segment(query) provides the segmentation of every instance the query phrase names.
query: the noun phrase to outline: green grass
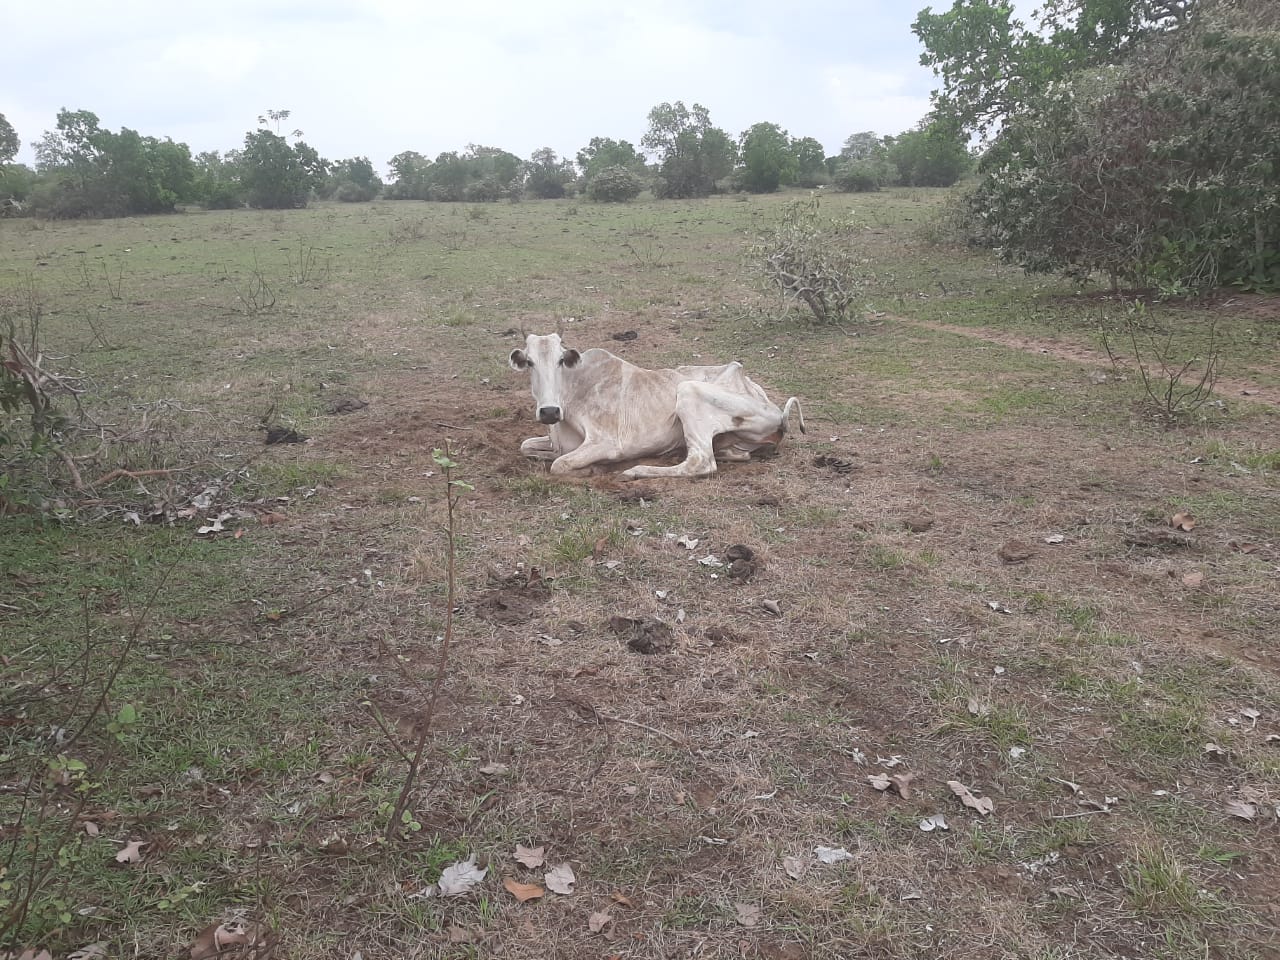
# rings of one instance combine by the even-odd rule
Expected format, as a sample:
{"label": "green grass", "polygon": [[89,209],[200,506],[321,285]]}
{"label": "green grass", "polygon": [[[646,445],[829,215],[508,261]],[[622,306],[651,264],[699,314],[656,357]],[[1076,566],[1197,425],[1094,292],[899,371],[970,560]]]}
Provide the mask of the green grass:
{"label": "green grass", "polygon": [[[111,467],[182,467],[175,476],[117,477],[77,513],[0,516],[0,739],[5,783],[43,775],[80,688],[97,690],[144,610],[147,614],[103,713],[65,753],[85,764],[84,793],[101,835],[31,827],[56,867],[23,931],[0,946],[69,952],[101,938],[122,955],[143,941],[155,955],[183,955],[197,932],[235,908],[272,924],[300,960],[374,953],[407,957],[526,952],[736,955],[798,949],[808,956],[1074,955],[1105,942],[1130,955],[1253,957],[1260,903],[1280,878],[1258,861],[1242,881],[1222,879],[1259,837],[1198,797],[1151,794],[1218,777],[1272,790],[1280,769],[1260,733],[1225,721],[1280,697],[1267,643],[1280,624],[1271,588],[1277,415],[1233,404],[1196,424],[1168,427],[1144,416],[1132,382],[1093,384],[1076,363],[894,319],[976,327],[1096,349],[1096,325],[1120,307],[1072,296],[1074,288],[924,242],[918,230],[943,193],[893,190],[872,196],[823,196],[824,211],[854,214],[875,270],[869,316],[818,329],[763,294],[742,263],[744,244],[796,194],[687,202],[331,205],[279,213],[236,211],[89,223],[0,222],[0,313],[22,320],[21,286],[36,283],[47,351],[90,376],[89,410],[112,430],[149,429],[117,449]],[[739,357],[772,397],[799,395],[812,427],[769,463],[730,466],[706,483],[654,483],[642,506],[609,476],[567,483],[519,460],[515,446],[530,433],[528,385],[505,368],[514,326],[546,329],[571,316],[565,331],[584,347],[631,328],[641,337],[618,351],[650,365]],[[460,507],[454,661],[410,815],[421,829],[381,842],[446,616],[438,482],[429,453],[450,431],[471,492]],[[500,888],[502,875],[541,879],[511,860],[515,843],[541,843],[580,873],[579,894],[521,906]],[[511,623],[480,616],[493,578],[520,565],[545,572],[550,594]],[[749,583],[711,576],[667,535],[701,536],[710,552],[748,542],[768,559]],[[1220,317],[1232,371],[1266,378],[1273,333],[1257,318]],[[670,654],[630,652],[604,626],[616,612],[673,620],[684,609]],[[214,480],[236,510],[231,533],[209,539],[173,513]],[[475,852],[491,869],[480,894],[447,902],[418,896],[444,867]],[[1125,545],[1135,526],[1163,526],[1176,508],[1200,517],[1186,552],[1143,553]],[[865,777],[891,755],[916,776],[913,800],[873,794]],[[1114,814],[1084,817],[1052,777],[1126,795]],[[844,843],[856,860],[785,879],[778,859]],[[1149,318],[1190,346],[1208,305],[1163,304]],[[1070,537],[1024,564],[1000,564],[996,546],[1059,531]],[[305,447],[263,447],[260,420],[272,412],[315,440]],[[954,777],[997,799],[992,818],[969,817],[945,786]],[[1061,875],[1024,876],[1014,897],[993,876],[1058,852]],[[585,912],[610,905],[626,938],[608,944],[586,932]],[[239,294],[262,278],[278,298],[271,310],[247,311]],[[115,865],[119,839],[148,839],[141,864]],[[738,930],[733,903],[761,903],[764,926]],[[350,418],[323,412],[339,393],[370,401]],[[1088,874],[1088,896],[1068,902],[1047,891]],[[927,511],[936,522],[922,539],[902,530],[903,517]],[[606,575],[583,564],[601,542],[620,567]],[[819,453],[851,460],[857,469],[839,476],[813,463]],[[922,834],[920,816],[945,811],[951,833]],[[60,668],[51,698],[17,702]],[[174,522],[126,523],[160,502]],[[447,944],[450,926],[488,937],[483,944]],[[53,791],[65,827],[77,786]],[[285,521],[264,526],[257,516],[278,496]],[[3,791],[0,819],[16,820],[20,794]],[[1192,565],[1209,573],[1199,591],[1180,586]],[[121,731],[107,725],[128,704],[137,717]],[[1203,757],[1209,739],[1230,750],[1225,761]],[[97,437],[69,453],[94,458]]]}

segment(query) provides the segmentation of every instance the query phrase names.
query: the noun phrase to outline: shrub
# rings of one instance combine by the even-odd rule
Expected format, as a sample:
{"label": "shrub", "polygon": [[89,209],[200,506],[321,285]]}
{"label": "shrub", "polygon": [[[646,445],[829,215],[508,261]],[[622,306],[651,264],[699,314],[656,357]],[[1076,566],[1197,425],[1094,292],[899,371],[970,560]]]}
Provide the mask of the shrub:
{"label": "shrub", "polygon": [[378,192],[376,187],[358,184],[348,181],[339,184],[334,194],[335,199],[341,202],[368,202],[373,200]]}
{"label": "shrub", "polygon": [[789,306],[805,305],[819,324],[836,323],[846,320],[857,301],[868,278],[867,260],[857,255],[858,240],[856,227],[849,221],[821,217],[818,198],[787,203],[778,225],[757,239],[750,249],[750,260],[767,287],[779,291]]}
{"label": "shrub", "polygon": [[486,178],[466,185],[463,197],[468,202],[495,202],[502,198],[506,191],[503,185],[493,178]]}
{"label": "shrub", "polygon": [[838,168],[832,181],[838,190],[845,192],[871,192],[880,190],[886,171],[883,164],[873,160],[850,161]]}
{"label": "shrub", "polygon": [[1051,87],[1036,103],[1006,124],[984,164],[985,175],[975,193],[971,212],[986,240],[1006,260],[1035,272],[1060,272],[1083,279],[1096,272],[1108,276],[1114,288],[1122,281],[1180,292],[1229,283],[1252,289],[1280,289],[1280,33],[1239,29],[1207,18],[1134,54],[1124,65],[1077,75]]}
{"label": "shrub", "polygon": [[643,190],[643,185],[639,177],[622,165],[614,165],[606,168],[598,173],[587,185],[586,192],[588,199],[597,202],[626,202],[635,198]]}

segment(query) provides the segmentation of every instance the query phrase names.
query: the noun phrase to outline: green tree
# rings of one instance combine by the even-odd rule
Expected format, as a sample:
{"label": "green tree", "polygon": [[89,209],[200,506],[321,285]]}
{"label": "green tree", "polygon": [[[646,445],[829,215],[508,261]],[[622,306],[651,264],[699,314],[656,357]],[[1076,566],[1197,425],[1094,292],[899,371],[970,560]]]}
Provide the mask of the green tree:
{"label": "green tree", "polygon": [[57,113],[56,130],[46,132],[35,145],[37,169],[43,172],[59,170],[74,178],[79,188],[84,189],[95,176],[102,155],[101,146],[102,131],[96,114],[86,110],[70,111],[64,108]]}
{"label": "green tree", "polygon": [[89,110],[71,111],[64,109],[59,112],[56,131],[47,131],[36,146],[38,168],[42,176],[34,191],[34,204],[40,212],[55,217],[106,216],[170,212],[178,202],[195,198],[196,169],[186,145],[144,136],[125,127],[118,134],[101,128],[97,116]]}
{"label": "green tree", "polygon": [[556,199],[566,195],[566,185],[576,179],[572,161],[560,159],[552,148],[545,147],[533,152],[527,170],[526,188],[535,196],[545,199]]}
{"label": "green tree", "polygon": [[322,184],[327,166],[315,150],[303,142],[292,145],[283,137],[264,128],[246,134],[244,150],[241,154],[241,180],[248,203],[253,207],[267,209],[286,209],[306,206],[311,192]]}
{"label": "green tree", "polygon": [[911,28],[925,48],[919,62],[932,68],[943,84],[935,96],[935,111],[954,117],[963,129],[983,132],[1023,107],[1055,81],[1078,69],[1114,61],[1144,36],[1184,26],[1202,0],[1049,0],[1036,13],[1039,22],[1030,26],[1016,18],[1011,0],[955,0],[949,11],[935,14],[929,6],[921,10]]}
{"label": "green tree", "polygon": [[393,182],[387,191],[387,196],[392,199],[409,199],[426,200],[431,174],[432,161],[416,151],[403,151],[392,158],[388,164]]}
{"label": "green tree", "polygon": [[972,221],[1003,258],[1036,272],[1060,271],[1083,279],[1099,272],[1112,280],[1177,290],[1232,284],[1259,290],[1280,289],[1280,10],[1268,0],[1238,0],[1216,5],[1183,30],[1144,42],[1121,65],[1075,72],[1009,120],[995,144],[1002,160],[989,166],[971,201]]}
{"label": "green tree", "polygon": [[230,151],[224,156],[215,150],[199,153],[194,159],[196,175],[193,191],[196,199],[208,209],[232,209],[242,205],[242,190],[240,180],[240,156],[238,151]]}
{"label": "green tree", "polygon": [[832,181],[838,189],[848,192],[868,192],[877,190],[893,181],[893,169],[889,162],[889,148],[893,141],[891,137],[882,138],[873,131],[863,131],[848,136],[837,159]]}
{"label": "green tree", "polygon": [[972,169],[974,160],[968,149],[966,139],[953,119],[930,117],[921,122],[916,129],[900,134],[887,149],[887,159],[896,171],[896,183],[906,186],[951,186]]}
{"label": "green tree", "polygon": [[691,109],[678,100],[675,104],[663,103],[653,108],[648,115],[649,129],[642,141],[642,146],[660,155],[660,179],[655,185],[655,192],[664,197],[696,197],[708,195],[716,189],[716,182],[730,174],[737,159],[737,149],[725,131],[711,125],[709,113],[705,107],[695,103]]}
{"label": "green tree", "polygon": [[330,195],[342,202],[367,202],[373,200],[383,188],[383,183],[368,157],[359,156],[335,162],[329,172]]}
{"label": "green tree", "polygon": [[132,214],[171,212],[178,202],[193,199],[195,195],[196,169],[187,145],[144,136],[123,127],[117,135],[104,130],[97,139],[101,150],[103,188],[111,196],[120,198],[125,211]]}
{"label": "green tree", "polygon": [[587,146],[578,151],[576,158],[577,164],[587,182],[606,169],[619,166],[639,175],[645,168],[644,158],[631,143],[625,140],[620,141],[607,138],[593,137]]}
{"label": "green tree", "polygon": [[0,165],[12,162],[20,149],[21,142],[14,128],[3,114],[0,114]]}
{"label": "green tree", "polygon": [[813,188],[827,182],[828,174],[825,159],[825,150],[821,143],[812,137],[792,139],[790,147],[795,164],[795,183],[800,187]]}
{"label": "green tree", "polygon": [[741,135],[739,153],[742,165],[736,178],[737,185],[745,191],[755,193],[774,193],[782,184],[791,182],[795,177],[797,164],[788,133],[775,123],[763,122],[754,125]]}

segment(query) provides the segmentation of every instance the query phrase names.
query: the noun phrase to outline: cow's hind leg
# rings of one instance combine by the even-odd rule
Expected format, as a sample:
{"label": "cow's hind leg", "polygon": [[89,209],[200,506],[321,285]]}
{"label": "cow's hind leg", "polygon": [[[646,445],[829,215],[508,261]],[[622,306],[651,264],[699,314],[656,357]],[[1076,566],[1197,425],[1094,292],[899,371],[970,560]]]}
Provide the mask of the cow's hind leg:
{"label": "cow's hind leg", "polygon": [[727,433],[735,433],[750,437],[766,437],[779,429],[780,413],[776,408],[753,397],[724,389],[714,384],[686,380],[677,389],[676,413],[683,429],[687,455],[682,463],[668,467],[644,465],[635,466],[621,474],[626,479],[705,476],[716,472],[715,437]]}

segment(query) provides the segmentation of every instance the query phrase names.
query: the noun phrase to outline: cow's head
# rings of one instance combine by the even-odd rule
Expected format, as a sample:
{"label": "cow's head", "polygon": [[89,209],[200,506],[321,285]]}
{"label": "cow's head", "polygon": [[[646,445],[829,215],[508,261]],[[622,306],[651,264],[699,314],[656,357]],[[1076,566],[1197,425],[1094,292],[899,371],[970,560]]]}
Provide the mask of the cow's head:
{"label": "cow's head", "polygon": [[564,347],[559,334],[544,335],[527,335],[524,349],[512,350],[508,361],[514,370],[529,370],[536,415],[539,422],[550,425],[560,422],[563,417],[561,400],[565,371],[577,366],[581,358],[579,351]]}

